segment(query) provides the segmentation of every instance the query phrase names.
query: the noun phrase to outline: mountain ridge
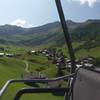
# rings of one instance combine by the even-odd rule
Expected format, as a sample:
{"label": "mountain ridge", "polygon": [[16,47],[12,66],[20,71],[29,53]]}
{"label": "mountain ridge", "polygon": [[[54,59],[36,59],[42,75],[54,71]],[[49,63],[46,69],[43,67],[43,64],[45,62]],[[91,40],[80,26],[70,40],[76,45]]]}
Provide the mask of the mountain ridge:
{"label": "mountain ridge", "polygon": [[[62,30],[60,22],[52,22],[54,23],[49,23],[42,26],[37,27],[25,28],[20,27],[16,26],[8,25],[8,24],[0,26],[0,40],[1,42],[0,43],[3,43],[4,40],[4,44],[6,44],[6,42],[10,43],[11,44],[15,44],[20,45],[18,44],[25,45],[33,46],[45,44],[51,43],[50,42],[63,44],[64,42],[64,37],[62,33]],[[89,40],[93,39],[93,38],[98,40],[99,38],[100,40],[100,20],[94,20],[96,19],[92,20],[90,19],[84,22],[74,22],[71,20],[66,21],[68,28],[69,32],[71,35],[73,41],[80,41],[78,40],[82,41],[85,40],[86,42],[89,38]]]}

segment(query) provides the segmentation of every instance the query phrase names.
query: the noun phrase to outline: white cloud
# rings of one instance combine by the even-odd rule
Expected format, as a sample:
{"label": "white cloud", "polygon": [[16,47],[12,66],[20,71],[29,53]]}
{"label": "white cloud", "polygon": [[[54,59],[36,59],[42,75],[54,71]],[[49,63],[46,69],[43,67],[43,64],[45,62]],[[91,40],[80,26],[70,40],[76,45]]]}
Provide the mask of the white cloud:
{"label": "white cloud", "polygon": [[11,22],[11,25],[15,25],[21,27],[28,27],[26,28],[31,27],[34,25],[28,24],[27,24],[25,20],[19,19],[14,20],[16,21]]}
{"label": "white cloud", "polygon": [[97,1],[98,0],[80,0],[80,4],[82,4],[82,5],[87,3],[90,7],[93,7],[94,5]]}
{"label": "white cloud", "polygon": [[81,5],[88,4],[89,7],[93,7],[95,4],[95,3],[99,2],[100,4],[100,0],[66,0],[69,1],[73,1],[80,2]]}
{"label": "white cloud", "polygon": [[17,19],[10,24],[12,25],[16,25],[17,26],[24,27],[26,23],[26,21],[21,19]]}

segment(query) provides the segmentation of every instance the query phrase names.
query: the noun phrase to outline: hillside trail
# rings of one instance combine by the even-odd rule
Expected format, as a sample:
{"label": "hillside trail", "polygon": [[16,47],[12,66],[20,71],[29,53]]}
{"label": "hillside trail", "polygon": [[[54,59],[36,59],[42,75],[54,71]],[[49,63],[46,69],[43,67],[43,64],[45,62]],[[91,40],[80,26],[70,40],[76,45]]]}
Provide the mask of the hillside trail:
{"label": "hillside trail", "polygon": [[29,69],[29,65],[27,60],[24,60],[25,66],[25,72],[29,73],[30,72]]}

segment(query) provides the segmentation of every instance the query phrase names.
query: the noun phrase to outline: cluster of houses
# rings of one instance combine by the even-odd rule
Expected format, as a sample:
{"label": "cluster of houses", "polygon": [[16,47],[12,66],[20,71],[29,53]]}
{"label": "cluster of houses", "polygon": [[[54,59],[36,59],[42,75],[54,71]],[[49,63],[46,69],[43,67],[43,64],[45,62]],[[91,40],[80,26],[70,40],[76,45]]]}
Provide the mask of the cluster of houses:
{"label": "cluster of houses", "polygon": [[0,57],[13,57],[16,56],[12,53],[8,53],[4,51],[9,51],[9,48],[4,49],[6,48],[3,47],[0,47]]}
{"label": "cluster of houses", "polygon": [[32,50],[27,53],[30,55],[35,54],[33,55],[38,55],[38,52],[34,50]]}
{"label": "cluster of houses", "polygon": [[41,50],[41,53],[45,56],[46,56],[48,60],[52,62],[54,64],[56,64],[56,68],[59,69],[63,70],[64,69],[66,68],[66,59],[61,49],[59,50],[58,50],[54,48],[51,48],[47,49]]}
{"label": "cluster of houses", "polygon": [[[56,50],[47,49],[43,49],[45,50],[42,50],[42,54],[43,54],[49,59],[47,60],[52,60],[52,63],[56,64],[57,68],[61,69],[59,70],[67,68],[71,68],[71,60],[69,58],[65,57],[62,51],[61,50],[57,52]],[[75,61],[76,62],[76,66],[77,68],[82,67],[94,67],[93,62],[95,58],[91,56],[86,56],[88,57],[83,57]]]}
{"label": "cluster of houses", "polygon": [[[71,60],[69,58],[65,57],[65,56],[62,51],[63,50],[58,50],[55,48],[45,48],[45,49],[37,51],[37,53],[35,50],[31,51],[31,54],[36,54],[34,55],[41,54],[47,57],[48,61],[49,60],[54,64],[56,64],[56,68],[62,70],[67,68],[71,68]],[[83,57],[78,60],[76,60],[76,66],[77,68],[82,67],[94,67],[93,62],[95,58],[91,56],[86,56],[88,57]]]}
{"label": "cluster of houses", "polygon": [[14,57],[14,54],[10,53],[0,53],[0,57]]}
{"label": "cluster of houses", "polygon": [[[87,67],[94,68],[93,62],[95,58],[91,56],[86,56],[88,57],[83,57],[78,60],[76,60],[76,66],[77,68],[82,67]],[[70,68],[71,68],[71,61],[69,60],[67,60],[67,67]]]}

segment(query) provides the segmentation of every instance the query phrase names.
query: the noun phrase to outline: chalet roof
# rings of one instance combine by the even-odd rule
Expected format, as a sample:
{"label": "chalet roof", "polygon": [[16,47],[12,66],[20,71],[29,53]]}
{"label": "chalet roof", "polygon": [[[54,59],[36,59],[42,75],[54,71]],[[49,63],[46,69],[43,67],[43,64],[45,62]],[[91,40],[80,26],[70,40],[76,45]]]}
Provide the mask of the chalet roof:
{"label": "chalet roof", "polygon": [[4,55],[4,53],[0,53],[0,55]]}

